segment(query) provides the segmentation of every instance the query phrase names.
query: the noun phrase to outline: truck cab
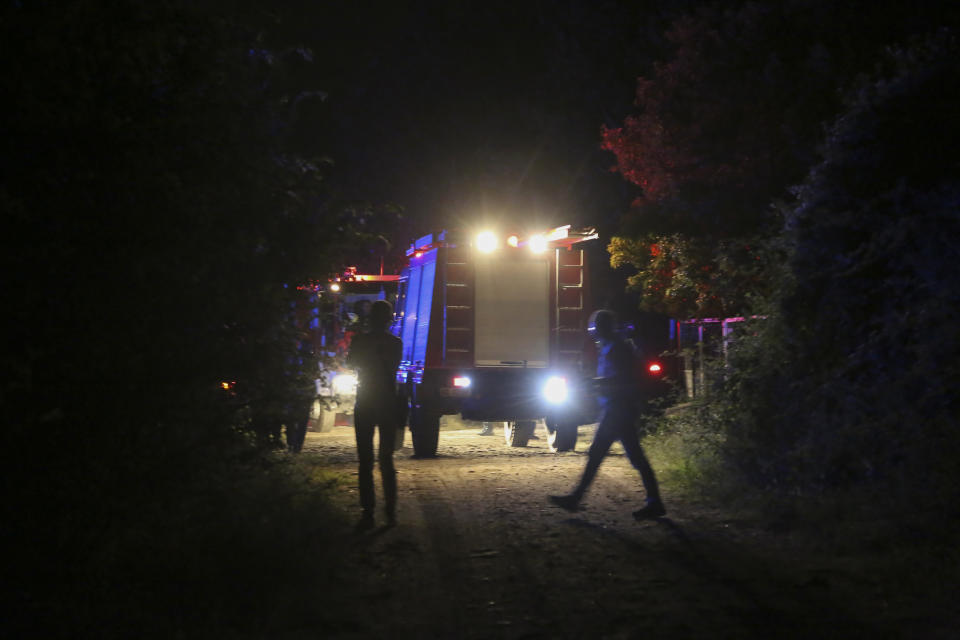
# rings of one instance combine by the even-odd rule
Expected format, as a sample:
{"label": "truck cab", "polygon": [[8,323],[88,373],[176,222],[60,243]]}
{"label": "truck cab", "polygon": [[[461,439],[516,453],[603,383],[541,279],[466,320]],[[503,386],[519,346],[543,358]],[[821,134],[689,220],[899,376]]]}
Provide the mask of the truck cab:
{"label": "truck cab", "polygon": [[578,425],[593,422],[593,411],[584,381],[591,376],[596,360],[592,342],[586,339],[585,326],[591,308],[588,267],[582,244],[598,237],[593,229],[573,230],[569,225],[537,233],[498,235],[489,231],[475,234],[444,231],[425,235],[412,244],[407,253],[409,262],[400,275],[393,333],[403,340],[403,356],[397,379],[409,396],[410,424],[415,457],[433,457],[437,453],[440,416],[459,413],[464,419],[504,423],[511,444],[524,447],[540,419],[547,425],[549,446],[556,451],[573,449]]}

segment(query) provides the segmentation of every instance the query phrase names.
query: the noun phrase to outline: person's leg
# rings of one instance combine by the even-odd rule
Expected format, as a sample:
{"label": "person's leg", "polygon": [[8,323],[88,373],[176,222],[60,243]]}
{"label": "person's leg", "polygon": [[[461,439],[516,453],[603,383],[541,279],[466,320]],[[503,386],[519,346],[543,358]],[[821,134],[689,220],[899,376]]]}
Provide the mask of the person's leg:
{"label": "person's leg", "polygon": [[605,410],[588,453],[588,459],[580,480],[572,493],[562,496],[550,496],[550,501],[555,505],[570,511],[575,511],[580,501],[592,482],[606,454],[618,435],[614,428],[615,424],[611,419],[609,412]]}
{"label": "person's leg", "polygon": [[390,524],[395,521],[397,494],[397,477],[393,457],[397,432],[397,426],[390,411],[384,411],[380,421],[379,434],[379,446],[378,457],[384,492],[385,510],[387,519]]}
{"label": "person's leg", "polygon": [[368,411],[356,406],[354,416],[358,461],[358,481],[361,507],[364,513],[364,519],[372,519],[375,502],[375,496],[373,480],[373,436],[375,425]]}
{"label": "person's leg", "polygon": [[588,459],[580,480],[572,495],[576,496],[577,500],[581,499],[591,484],[603,460],[617,436],[612,416],[609,411],[605,411],[588,452]]}
{"label": "person's leg", "polygon": [[646,495],[647,505],[633,513],[634,517],[638,519],[644,519],[657,517],[665,515],[666,511],[663,506],[656,477],[640,443],[636,428],[636,412],[626,406],[619,416],[619,423],[620,439],[628,458],[633,466],[640,474]]}
{"label": "person's leg", "polygon": [[623,424],[623,432],[621,440],[627,456],[633,466],[640,474],[648,502],[653,501],[660,501],[660,495],[658,483],[653,470],[643,450],[633,424]]}

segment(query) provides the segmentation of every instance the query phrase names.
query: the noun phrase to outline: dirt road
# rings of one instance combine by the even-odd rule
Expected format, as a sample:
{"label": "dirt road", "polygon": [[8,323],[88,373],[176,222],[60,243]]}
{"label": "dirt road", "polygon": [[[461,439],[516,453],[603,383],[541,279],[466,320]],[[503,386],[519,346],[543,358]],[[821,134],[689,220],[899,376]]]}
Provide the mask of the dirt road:
{"label": "dirt road", "polygon": [[[617,444],[604,464],[581,512],[570,514],[547,504],[547,494],[568,492],[581,471],[592,430],[583,426],[576,453],[550,454],[543,433],[526,448],[507,448],[502,437],[480,437],[476,427],[442,430],[438,459],[413,460],[409,444],[397,454],[400,494],[398,527],[342,536],[336,594],[327,603],[337,622],[323,637],[350,638],[762,638],[889,637],[862,612],[862,589],[870,587],[832,566],[821,566],[802,558],[794,564],[774,533],[726,519],[721,511],[673,499],[669,486],[663,486],[668,517],[640,524],[630,514],[644,502],[640,481]],[[329,433],[309,434],[305,451],[323,458],[328,467],[355,475],[355,453],[352,428],[338,427]],[[347,482],[336,496],[346,509],[359,515],[355,484]]]}

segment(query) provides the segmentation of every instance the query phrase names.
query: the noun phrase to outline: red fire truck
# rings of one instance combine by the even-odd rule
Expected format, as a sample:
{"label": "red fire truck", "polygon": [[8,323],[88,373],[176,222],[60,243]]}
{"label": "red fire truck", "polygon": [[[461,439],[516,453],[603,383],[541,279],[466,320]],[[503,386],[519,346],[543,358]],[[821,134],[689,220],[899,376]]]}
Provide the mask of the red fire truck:
{"label": "red fire truck", "polygon": [[568,225],[539,233],[499,235],[489,231],[475,234],[446,231],[426,235],[414,242],[408,252],[409,263],[400,276],[393,333],[403,340],[403,360],[397,376],[411,400],[409,417],[415,457],[433,457],[437,452],[440,416],[459,413],[464,419],[504,423],[509,442],[514,446],[525,446],[540,419],[547,427],[549,448],[567,451],[575,446],[578,426],[595,420],[590,397],[583,382],[591,377],[596,363],[593,345],[586,337],[585,326],[591,309],[588,266],[582,243],[598,238],[594,229],[573,229]]}

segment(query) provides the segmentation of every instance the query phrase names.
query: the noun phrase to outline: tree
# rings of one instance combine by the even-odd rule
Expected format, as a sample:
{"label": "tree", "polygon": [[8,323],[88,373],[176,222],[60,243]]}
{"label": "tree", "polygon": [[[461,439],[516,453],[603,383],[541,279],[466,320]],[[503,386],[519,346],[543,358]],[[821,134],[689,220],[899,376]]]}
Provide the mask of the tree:
{"label": "tree", "polygon": [[960,299],[960,288],[952,274],[960,243],[959,186],[951,143],[960,132],[954,117],[960,101],[956,34],[945,30],[919,44],[892,49],[884,69],[851,91],[846,110],[828,129],[823,158],[797,190],[798,203],[786,216],[787,233],[792,242],[791,269],[797,285],[783,303],[783,320],[796,353],[796,369],[804,371],[801,388],[818,390],[792,417],[807,430],[800,438],[806,442],[846,440],[847,446],[831,446],[832,459],[825,460],[832,478],[899,480],[915,491],[942,497],[960,488],[952,456],[942,452],[955,450],[956,392],[960,343],[951,311]]}
{"label": "tree", "polygon": [[[297,95],[280,83],[288,52],[263,49],[253,33],[190,3],[77,0],[66,3],[6,3],[0,21],[0,51],[20,71],[3,76],[0,121],[0,213],[7,324],[0,403],[3,461],[8,480],[2,515],[4,543],[21,550],[18,575],[63,575],[79,565],[107,529],[118,529],[146,503],[181,498],[199,477],[258,453],[256,444],[276,445],[281,425],[306,418],[304,402],[315,367],[297,351],[297,336],[289,321],[297,283],[332,272],[342,251],[358,236],[359,221],[333,208],[323,160],[291,155],[285,141]],[[37,598],[24,586],[17,597]],[[220,384],[237,381],[231,393]]]}
{"label": "tree", "polygon": [[[667,36],[674,46],[673,54],[637,81],[636,113],[626,118],[622,127],[603,129],[603,147],[616,155],[616,170],[641,190],[621,226],[624,240],[611,244],[612,261],[638,269],[632,285],[643,288],[644,304],[651,309],[692,316],[717,315],[744,311],[748,298],[769,288],[756,267],[767,259],[756,251],[759,237],[776,232],[778,225],[770,204],[790,198],[788,188],[799,181],[814,160],[822,125],[840,109],[840,91],[858,74],[870,70],[885,46],[916,31],[922,32],[943,17],[936,6],[895,10],[851,4],[840,7],[816,0],[781,3],[744,2],[733,7],[712,5],[676,21]],[[674,266],[664,269],[663,247]]]}
{"label": "tree", "polygon": [[960,289],[953,274],[960,242],[960,190],[951,145],[958,132],[954,115],[959,103],[956,36],[945,31],[908,46],[893,48],[874,74],[860,80],[847,94],[844,111],[827,127],[821,159],[796,190],[797,202],[784,210],[782,277],[777,295],[770,300],[768,319],[736,341],[717,405],[730,407],[727,452],[754,481],[800,493],[863,487],[877,491],[884,507],[898,509],[906,503],[919,518],[934,514],[938,522],[955,513],[960,481],[955,460],[957,400],[955,390],[960,381],[960,342],[952,314],[960,297]]}

